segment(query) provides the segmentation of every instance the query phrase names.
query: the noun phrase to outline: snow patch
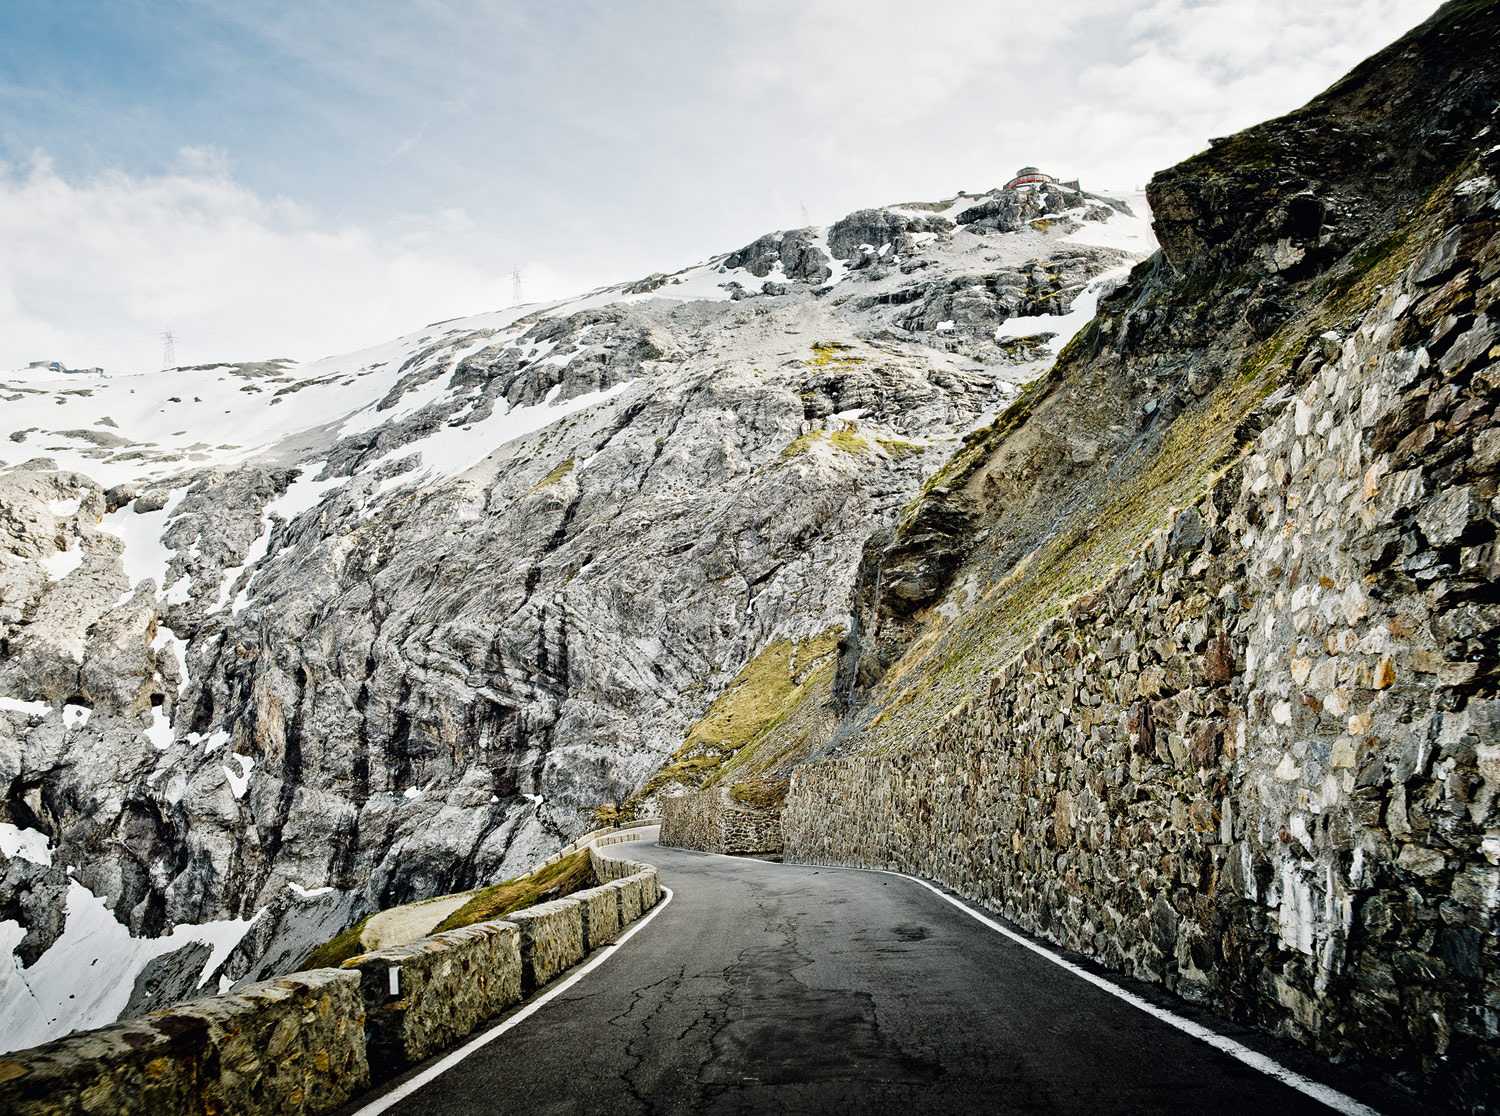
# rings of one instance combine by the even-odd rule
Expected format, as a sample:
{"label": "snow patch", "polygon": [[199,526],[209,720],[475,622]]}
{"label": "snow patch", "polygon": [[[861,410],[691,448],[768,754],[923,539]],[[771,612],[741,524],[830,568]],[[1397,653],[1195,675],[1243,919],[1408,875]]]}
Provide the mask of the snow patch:
{"label": "snow patch", "polygon": [[24,935],[15,920],[0,921],[0,947],[9,956],[0,958],[0,1049],[10,1051],[38,1045],[80,1029],[96,1028],[114,1022],[128,1004],[138,974],[151,959],[200,941],[213,949],[200,974],[199,988],[219,969],[259,916],[179,926],[163,938],[135,938],[115,919],[104,902],[77,881],[69,881],[64,933],[30,968],[23,968],[13,952]]}
{"label": "snow patch", "polygon": [[50,867],[53,862],[48,835],[34,829],[20,828],[10,823],[0,823],[0,852],[8,859],[18,857],[36,864]]}
{"label": "snow patch", "polygon": [[1012,317],[1001,324],[994,335],[997,342],[1012,338],[1029,337],[1044,333],[1056,334],[1045,345],[1055,355],[1084,328],[1095,316],[1099,299],[1121,279],[1128,275],[1132,265],[1127,265],[1104,272],[1092,279],[1075,299],[1071,310],[1065,315],[1036,315]]}
{"label": "snow patch", "polygon": [[231,791],[236,799],[242,799],[246,792],[251,774],[255,766],[255,758],[234,752],[229,758],[237,763],[240,769],[238,774],[234,773],[226,764],[221,766],[230,785]]}
{"label": "snow patch", "polygon": [[72,499],[53,500],[48,502],[49,509],[55,518],[69,518],[77,513],[83,501],[91,490],[86,487],[80,489],[78,496]]}
{"label": "snow patch", "polygon": [[319,897],[334,892],[335,888],[328,886],[309,889],[295,882],[288,881],[286,887],[302,898],[306,899]]}
{"label": "snow patch", "polygon": [[7,697],[0,697],[0,711],[21,713],[34,717],[45,717],[51,710],[50,704],[42,701],[27,702]]}
{"label": "snow patch", "polygon": [[50,582],[56,582],[62,580],[75,570],[82,564],[84,557],[83,547],[75,541],[75,544],[68,549],[56,552],[49,557],[38,560],[38,564],[43,568]]}
{"label": "snow patch", "polygon": [[165,750],[170,747],[173,741],[173,735],[170,722],[160,707],[153,707],[151,711],[152,717],[152,726],[141,734],[158,750]]}
{"label": "snow patch", "polygon": [[204,755],[209,754],[229,741],[231,735],[228,731],[221,729],[205,737],[196,732],[190,732],[186,738],[187,742],[192,745],[203,744]]}
{"label": "snow patch", "polygon": [[158,591],[164,588],[167,570],[174,552],[162,542],[162,536],[177,507],[187,495],[188,488],[173,491],[163,507],[154,511],[137,513],[131,504],[105,516],[100,525],[101,529],[122,539],[125,545],[121,559],[131,592],[145,580],[153,580]]}
{"label": "snow patch", "polygon": [[[584,394],[563,402],[545,402],[529,407],[499,410],[483,421],[464,427],[443,426],[429,435],[400,447],[400,454],[421,453],[421,464],[418,468],[383,480],[378,491],[382,494],[398,487],[456,477],[481,462],[495,450],[515,439],[543,428],[567,416],[604,403],[631,386],[634,381],[627,381],[604,390]],[[558,389],[554,387],[547,398],[554,399]]]}
{"label": "snow patch", "polygon": [[87,706],[76,704],[64,704],[62,712],[63,723],[66,729],[71,730],[82,727],[87,724],[93,711]]}

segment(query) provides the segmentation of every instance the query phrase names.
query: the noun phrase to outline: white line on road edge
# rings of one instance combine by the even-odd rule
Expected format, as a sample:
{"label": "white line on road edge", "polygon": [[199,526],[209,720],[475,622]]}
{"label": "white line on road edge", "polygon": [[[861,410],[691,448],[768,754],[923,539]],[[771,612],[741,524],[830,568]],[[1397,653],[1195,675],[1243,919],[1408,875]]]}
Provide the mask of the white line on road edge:
{"label": "white line on road edge", "polygon": [[1347,1116],[1381,1116],[1376,1110],[1328,1086],[1304,1076],[1230,1038],[1156,1005],[1073,963],[993,920],[923,879],[892,870],[872,869],[879,872],[900,876],[921,885],[987,927],[1086,981],[1177,1029],[1208,1044],[1244,1064],[1265,1074]]}
{"label": "white line on road edge", "polygon": [[663,899],[648,915],[638,921],[605,951],[500,1024],[450,1053],[427,1069],[371,1103],[357,1110],[352,1116],[377,1116],[411,1095],[460,1062],[522,1022],[551,1000],[566,991],[594,969],[614,955],[627,940],[644,927],[669,904],[673,896],[672,890],[662,886]]}
{"label": "white line on road edge", "polygon": [[[886,874],[909,880],[920,885],[985,926],[1108,993],[1185,1033],[1204,1042],[1248,1066],[1273,1078],[1346,1116],[1382,1116],[1378,1111],[1331,1087],[1304,1076],[1230,1038],[1154,1004],[1077,965],[982,914],[925,879],[892,869],[792,862],[789,866]],[[703,851],[707,855],[743,862],[743,858]]]}

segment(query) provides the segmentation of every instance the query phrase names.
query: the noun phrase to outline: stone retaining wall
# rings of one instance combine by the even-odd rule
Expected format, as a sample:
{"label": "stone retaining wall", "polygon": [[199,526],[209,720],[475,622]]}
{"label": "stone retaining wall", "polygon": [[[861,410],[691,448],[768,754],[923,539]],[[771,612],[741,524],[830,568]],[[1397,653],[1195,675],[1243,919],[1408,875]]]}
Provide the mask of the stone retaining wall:
{"label": "stone retaining wall", "polygon": [[530,992],[550,981],[561,972],[580,961],[585,954],[581,905],[576,899],[566,898],[537,905],[507,916],[520,932],[522,966],[521,973],[523,990]]}
{"label": "stone retaining wall", "polygon": [[185,1003],[162,1012],[65,1037],[35,1049],[0,1057],[0,1111],[16,1116],[78,1116],[101,1113],[123,1116],[187,1113],[228,1113],[249,1116],[324,1112],[338,1107],[370,1084],[364,1032],[365,1010],[358,973],[322,968],[248,986],[237,993]]}
{"label": "stone retaining wall", "polygon": [[610,883],[602,886],[573,893],[569,898],[578,903],[581,918],[585,951],[591,951],[618,938],[622,929],[621,914],[620,889],[617,883]]}
{"label": "stone retaining wall", "polygon": [[358,971],[367,1014],[368,1058],[378,1077],[389,1076],[451,1044],[522,998],[522,967],[521,932],[509,922],[487,922],[429,937],[416,942],[365,954],[346,961],[344,968]]}
{"label": "stone retaining wall", "polygon": [[352,958],[341,968],[298,973],[97,1030],[78,1033],[36,1048],[0,1056],[0,1112],[17,1116],[79,1116],[102,1113],[148,1116],[199,1116],[322,1113],[338,1108],[359,1092],[459,1040],[582,958],[585,951],[612,939],[661,900],[655,867],[600,856],[591,849],[591,862],[606,885],[488,922]]}
{"label": "stone retaining wall", "polygon": [[1500,629],[1497,476],[1500,335],[1484,313],[1500,258],[1500,237],[1484,263],[1454,277],[1452,248],[1388,290],[1354,336],[1307,358],[1311,378],[1240,463],[1105,587],[1074,603],[989,684],[897,755],[852,755],[795,771],[786,810],[788,860],[895,868],[937,880],[1051,940],[1341,1058],[1359,1058],[1451,1105],[1475,1112],[1500,1103],[1500,706],[1494,698]]}
{"label": "stone retaining wall", "polygon": [[660,805],[662,814],[660,843],[672,847],[731,854],[769,853],[782,851],[783,845],[783,826],[780,812],[746,809],[726,802],[717,787],[703,791],[662,799]]}

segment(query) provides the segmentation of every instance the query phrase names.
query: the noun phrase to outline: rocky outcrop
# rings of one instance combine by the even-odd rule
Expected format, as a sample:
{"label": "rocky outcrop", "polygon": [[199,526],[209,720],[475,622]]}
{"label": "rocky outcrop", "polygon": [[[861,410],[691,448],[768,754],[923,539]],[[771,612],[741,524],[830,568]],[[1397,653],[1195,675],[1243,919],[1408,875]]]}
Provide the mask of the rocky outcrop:
{"label": "rocky outcrop", "polygon": [[778,266],[786,279],[811,283],[820,283],[833,277],[828,255],[818,244],[818,230],[805,228],[782,233],[768,234],[735,253],[730,254],[722,263],[725,268],[743,268],[758,278],[767,278]]}
{"label": "rocky outcrop", "polygon": [[1101,303],[1103,312],[993,426],[975,433],[890,530],[867,543],[834,690],[856,714],[816,761],[795,770],[786,806],[787,859],[896,867],[938,880],[1074,950],[1394,1079],[1459,1112],[1491,1111],[1500,1096],[1491,1005],[1497,996],[1500,772],[1493,753],[1500,614],[1494,605],[1500,456],[1492,445],[1500,350],[1494,316],[1500,271],[1500,148],[1491,143],[1500,35],[1494,4],[1453,4],[1300,112],[1228,140],[1153,181],[1164,251]]}
{"label": "rocky outcrop", "polygon": [[[1284,381],[1299,382],[1294,367],[1313,338],[1330,327],[1346,328],[1376,277],[1389,278],[1393,256],[1414,250],[1410,231],[1437,198],[1440,186],[1457,175],[1483,144],[1476,136],[1489,123],[1496,85],[1485,36],[1472,33],[1476,14],[1452,4],[1424,28],[1360,67],[1304,109],[1216,143],[1211,149],[1154,177],[1148,191],[1163,250],[1099,300],[1100,315],[991,427],[970,434],[967,446],[936,476],[890,536],[872,535],[856,595],[858,664],[844,664],[842,674],[875,680],[918,636],[925,613],[947,593],[962,556],[997,580],[1058,535],[1084,529],[1112,496],[1156,467],[1180,420],[1201,415],[1214,423],[1181,450],[1206,477],[1215,455],[1228,459],[1265,420],[1254,415],[1264,397]],[[1254,378],[1260,391],[1235,391],[1230,374]]]}

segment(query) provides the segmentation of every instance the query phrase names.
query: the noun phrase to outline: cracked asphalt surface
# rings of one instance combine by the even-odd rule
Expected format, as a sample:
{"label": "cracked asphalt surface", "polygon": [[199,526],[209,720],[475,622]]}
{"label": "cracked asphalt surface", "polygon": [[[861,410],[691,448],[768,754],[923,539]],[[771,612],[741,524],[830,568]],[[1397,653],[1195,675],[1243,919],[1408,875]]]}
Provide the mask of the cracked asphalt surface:
{"label": "cracked asphalt surface", "polygon": [[[823,869],[685,852],[643,841],[603,850],[656,864],[675,898],[656,919],[568,992],[389,1110],[407,1116],[484,1114],[851,1113],[1328,1113],[1321,1104],[1092,986],[976,922],[912,880],[885,874]],[[1416,1112],[1411,1103],[1280,1043],[1195,1015],[1224,1033],[1388,1112]],[[1186,1015],[1182,1002],[1130,981],[1129,988]]]}

